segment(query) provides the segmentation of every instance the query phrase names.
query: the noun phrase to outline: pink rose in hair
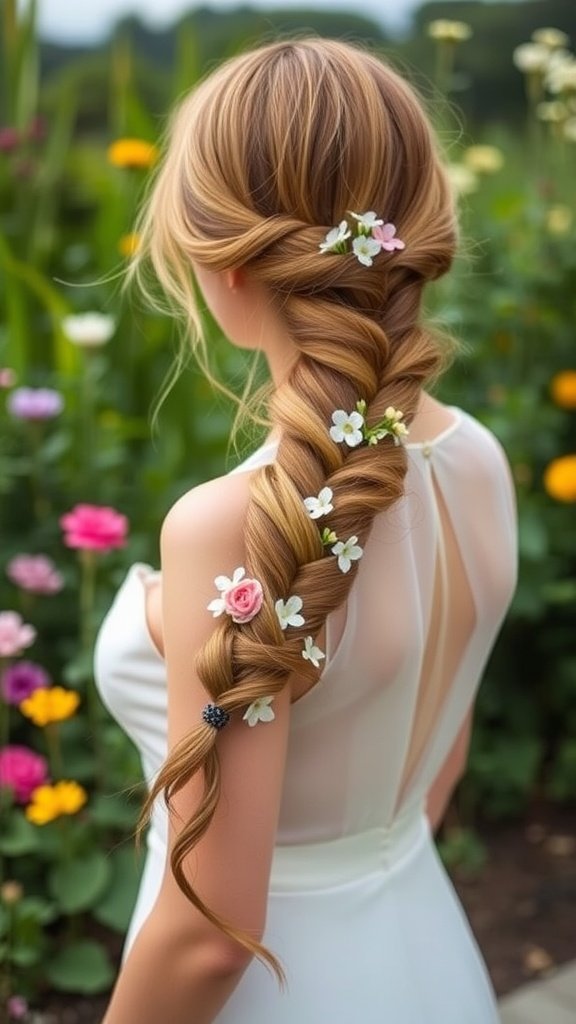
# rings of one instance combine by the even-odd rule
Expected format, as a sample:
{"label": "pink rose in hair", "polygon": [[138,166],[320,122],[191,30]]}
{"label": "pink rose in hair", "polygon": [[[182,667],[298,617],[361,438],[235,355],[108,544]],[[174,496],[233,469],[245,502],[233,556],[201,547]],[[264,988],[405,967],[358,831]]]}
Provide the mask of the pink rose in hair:
{"label": "pink rose in hair", "polygon": [[125,546],[128,528],[128,519],[111,507],[85,504],[78,504],[72,510],[61,517],[59,522],[65,532],[64,543],[69,547],[104,552]]}
{"label": "pink rose in hair", "polygon": [[239,582],[226,591],[223,596],[224,604],[224,609],[236,623],[245,623],[251,620],[259,611],[263,602],[263,590],[259,581],[248,578]]}
{"label": "pink rose in hair", "polygon": [[17,802],[23,804],[29,801],[32,791],[37,787],[45,783],[48,776],[48,765],[44,758],[25,746],[17,745],[9,745],[0,750],[0,786],[10,787],[14,792],[14,796]]}

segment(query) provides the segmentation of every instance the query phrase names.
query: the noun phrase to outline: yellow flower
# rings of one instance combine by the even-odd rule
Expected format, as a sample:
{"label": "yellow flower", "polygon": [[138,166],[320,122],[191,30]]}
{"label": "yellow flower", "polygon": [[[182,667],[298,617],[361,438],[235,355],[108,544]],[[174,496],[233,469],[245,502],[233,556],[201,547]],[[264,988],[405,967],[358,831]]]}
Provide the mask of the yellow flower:
{"label": "yellow flower", "polygon": [[429,23],[428,28],[428,35],[432,38],[444,42],[459,42],[468,40],[472,35],[472,30],[470,26],[464,22],[442,19],[437,19]]}
{"label": "yellow flower", "polygon": [[573,218],[572,210],[567,206],[563,204],[556,204],[549,208],[546,215],[546,226],[548,231],[552,234],[560,235],[565,234],[569,231],[572,224]]}
{"label": "yellow flower", "polygon": [[65,689],[59,686],[48,688],[38,688],[27,698],[20,703],[19,707],[22,713],[37,725],[43,727],[50,723],[65,720],[73,715],[79,704],[80,698],[77,692]]}
{"label": "yellow flower", "polygon": [[137,233],[133,232],[122,235],[118,243],[118,249],[122,256],[129,258],[133,256],[138,250],[140,242],[140,237]]}
{"label": "yellow flower", "polygon": [[558,501],[571,503],[576,501],[576,454],[559,457],[553,460],[546,468],[544,475],[544,485],[547,492],[551,497]]}
{"label": "yellow flower", "polygon": [[467,148],[464,153],[464,163],[473,171],[480,173],[492,173],[501,169],[504,163],[503,153],[497,147],[490,145],[474,145]]}
{"label": "yellow flower", "polygon": [[149,168],[156,160],[158,156],[158,150],[155,145],[144,140],[131,138],[123,138],[115,141],[108,148],[107,155],[109,162],[115,166],[120,168],[143,169]]}
{"label": "yellow flower", "polygon": [[568,46],[570,41],[568,35],[559,29],[553,28],[541,28],[536,30],[532,34],[532,40],[536,43],[547,47],[552,50]]}
{"label": "yellow flower", "polygon": [[31,800],[24,811],[28,820],[37,825],[43,825],[65,814],[70,815],[74,814],[86,803],[87,794],[81,785],[73,781],[60,781],[53,785],[46,784],[35,788],[31,795]]}
{"label": "yellow flower", "polygon": [[576,370],[565,370],[556,374],[552,379],[550,383],[550,389],[554,402],[560,407],[566,409],[576,409]]}
{"label": "yellow flower", "polygon": [[11,905],[20,901],[24,893],[22,885],[17,880],[6,880],[0,888],[0,897],[5,905]]}

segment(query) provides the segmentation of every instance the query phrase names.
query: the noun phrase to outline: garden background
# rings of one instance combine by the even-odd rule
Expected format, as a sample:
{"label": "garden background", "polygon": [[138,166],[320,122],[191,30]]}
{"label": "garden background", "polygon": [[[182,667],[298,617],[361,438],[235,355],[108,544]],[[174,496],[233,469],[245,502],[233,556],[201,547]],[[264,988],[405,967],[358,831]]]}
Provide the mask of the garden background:
{"label": "garden background", "polygon": [[[508,453],[517,489],[520,530],[520,573],[517,593],[479,692],[467,773],[456,790],[438,845],[450,869],[470,879],[483,877],[495,829],[510,827],[541,848],[543,872],[576,849],[576,694],[574,513],[576,498],[576,61],[570,48],[576,37],[576,9],[571,1],[427,3],[417,10],[408,36],[390,40],[380,26],[359,15],[319,11],[194,10],[165,31],[149,29],[134,17],[120,21],[102,46],[72,47],[38,39],[35,2],[2,1],[0,52],[0,850],[0,1019],[34,1019],[33,1011],[52,1011],[51,1020],[97,1022],[113,979],[141,868],[131,837],[142,796],[138,755],[101,705],[91,675],[95,631],[130,565],[139,560],[157,566],[160,522],[175,499],[192,486],[233,466],[262,440],[261,428],[245,430],[236,453],[226,448],[235,409],[228,397],[217,396],[191,360],[152,421],[151,415],[175,357],[178,330],[173,320],[148,310],[141,299],[120,294],[124,271],[139,242],[132,225],[170,105],[215,63],[255,42],[305,30],[367,42],[419,85],[436,123],[461,207],[463,246],[455,271],[428,293],[428,315],[465,344],[437,391],[442,400],[467,408],[496,433]],[[244,354],[227,346],[212,323],[209,334],[214,369],[239,394],[251,365]],[[499,990],[576,952],[560,939],[554,952],[535,942],[531,960],[518,940],[516,971],[500,979]],[[574,918],[576,877],[562,868],[559,900]],[[104,997],[85,1004],[80,1018],[78,995]]]}

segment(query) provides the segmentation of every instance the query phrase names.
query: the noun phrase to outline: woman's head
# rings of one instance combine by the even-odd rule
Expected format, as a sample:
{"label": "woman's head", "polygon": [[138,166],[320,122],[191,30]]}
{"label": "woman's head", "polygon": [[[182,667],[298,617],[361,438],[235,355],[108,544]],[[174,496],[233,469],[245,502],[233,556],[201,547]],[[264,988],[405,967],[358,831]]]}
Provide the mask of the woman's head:
{"label": "woman's head", "polygon": [[[149,257],[162,286],[196,330],[199,326],[194,299],[192,268],[224,328],[234,320],[226,295],[238,272],[270,309],[291,352],[285,375],[272,394],[270,416],[280,438],[276,462],[256,470],[250,481],[251,497],[244,529],[247,573],[263,583],[264,609],[247,624],[219,620],[215,634],[198,656],[197,672],[215,701],[231,713],[243,711],[256,698],[276,694],[296,675],[314,685],[320,672],[301,657],[304,636],[317,637],[329,614],[345,600],[360,563],[343,574],[303,501],[329,485],[334,509],[322,522],[343,541],[354,535],[365,545],[374,518],[401,497],[408,460],[403,446],[384,440],[373,447],[337,445],[328,434],[335,409],[353,410],[364,399],[368,426],[382,419],[389,405],[402,410],[408,426],[415,413],[422,387],[439,373],[443,359],[437,339],[419,320],[422,288],[450,268],[457,237],[454,203],[428,120],[414,91],[395,71],[364,50],[333,40],[307,39],[273,44],[232,59],[213,73],[180,105],[172,121],[167,152],[142,219],[140,261]],[[184,876],[182,861],[211,821],[218,797],[218,761],[215,728],[201,722],[164,764],[145,810],[164,787],[169,797],[183,785],[193,770],[203,770],[210,780],[209,795],[181,834],[171,862],[181,888],[207,914]],[[351,253],[323,253],[318,248],[327,231],[352,212],[369,210],[394,223],[405,249],[380,253],[368,268]],[[302,597],[305,626],[283,631],[274,614],[275,602],[294,594]],[[271,955],[232,926],[223,924],[228,933],[277,966]]]}

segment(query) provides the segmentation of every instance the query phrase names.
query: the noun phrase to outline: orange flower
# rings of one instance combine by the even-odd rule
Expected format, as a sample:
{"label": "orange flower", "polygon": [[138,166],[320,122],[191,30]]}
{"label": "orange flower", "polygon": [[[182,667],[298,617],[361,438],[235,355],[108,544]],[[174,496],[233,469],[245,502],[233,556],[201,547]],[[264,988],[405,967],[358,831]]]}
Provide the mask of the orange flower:
{"label": "orange flower", "polygon": [[576,501],[576,454],[559,457],[553,460],[547,467],[544,474],[544,485],[547,492],[551,497],[558,501],[571,503]]}
{"label": "orange flower", "polygon": [[576,409],[576,370],[564,370],[555,375],[550,382],[550,390],[554,401],[559,407],[567,409]]}
{"label": "orange flower", "polygon": [[52,785],[46,784],[35,788],[32,793],[30,802],[24,811],[28,820],[37,825],[43,825],[59,817],[64,814],[69,815],[75,814],[86,802],[87,794],[83,787],[74,781],[60,781]]}
{"label": "orange flower", "polygon": [[108,161],[113,165],[120,168],[141,169],[147,169],[155,162],[158,156],[158,150],[155,145],[144,140],[131,138],[123,138],[117,140],[110,145],[107,151]]}
{"label": "orange flower", "polygon": [[132,232],[121,236],[118,243],[118,249],[122,256],[129,258],[133,256],[138,251],[140,240],[138,233]]}
{"label": "orange flower", "polygon": [[33,692],[31,696],[20,702],[19,707],[22,713],[37,725],[43,727],[50,723],[65,720],[73,715],[79,704],[80,698],[77,692],[65,689],[59,686],[48,688],[40,687]]}

